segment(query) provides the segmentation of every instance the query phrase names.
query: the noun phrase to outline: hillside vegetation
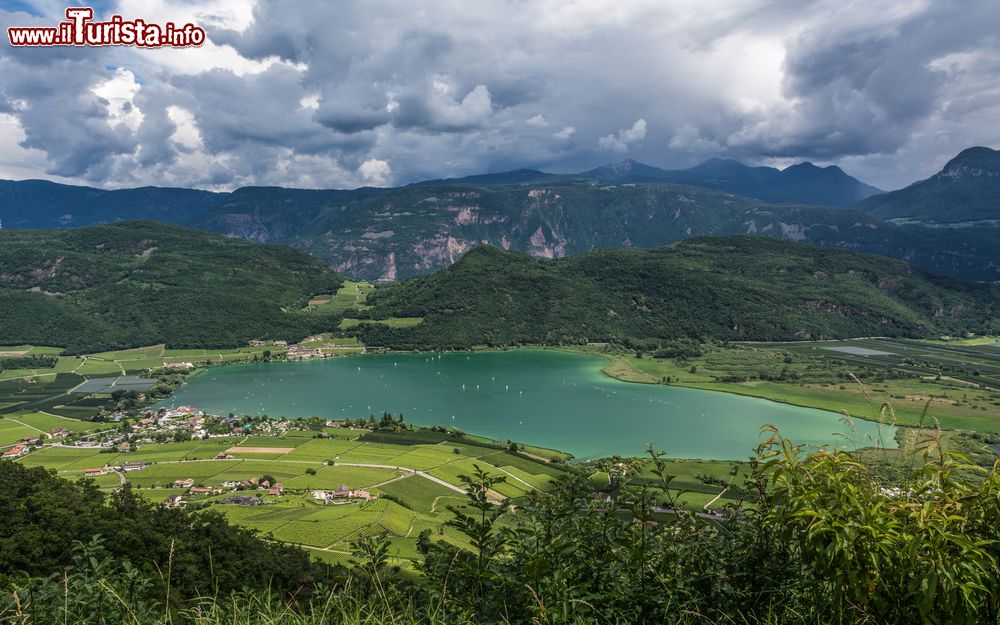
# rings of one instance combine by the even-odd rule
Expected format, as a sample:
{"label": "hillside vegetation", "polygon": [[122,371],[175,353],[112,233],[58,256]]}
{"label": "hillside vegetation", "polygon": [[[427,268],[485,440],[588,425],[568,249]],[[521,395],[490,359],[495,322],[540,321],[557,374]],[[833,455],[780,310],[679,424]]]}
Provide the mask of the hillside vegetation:
{"label": "hillside vegetation", "polygon": [[312,294],[335,292],[343,281],[318,260],[289,247],[254,244],[177,226],[146,222],[129,222],[76,229],[44,231],[0,230],[0,307],[4,317],[0,329],[0,344],[30,343],[65,347],[74,352],[91,351],[165,343],[170,347],[227,347],[240,345],[253,338],[299,338],[321,327],[334,327],[336,319],[332,314],[302,312]]}
{"label": "hillside vegetation", "polygon": [[884,219],[896,219],[934,224],[967,224],[971,222],[994,222],[994,226],[1000,225],[1000,152],[986,147],[974,147],[965,150],[948,162],[942,170],[930,178],[915,183],[903,189],[868,198],[860,206],[872,216]]}
{"label": "hillside vegetation", "polygon": [[995,286],[971,284],[929,276],[899,261],[760,237],[740,236],[689,240],[656,250],[605,250],[549,262],[488,246],[478,246],[448,270],[376,290],[367,300],[373,308],[357,316],[383,317],[423,317],[422,324],[406,329],[367,324],[355,330],[367,344],[401,347],[464,347],[482,344],[571,343],[678,338],[737,340],[779,340],[873,336],[919,336],[996,330],[1000,290]]}
{"label": "hillside vegetation", "polygon": [[1000,517],[1000,475],[947,454],[935,434],[904,454],[825,451],[810,453],[772,431],[747,471],[726,473],[746,496],[728,504],[726,515],[697,515],[676,508],[671,464],[656,452],[645,465],[611,458],[599,485],[583,473],[556,478],[548,494],[531,493],[518,501],[516,512],[489,497],[506,480],[473,466],[461,478],[468,494],[448,504],[447,530],[465,538],[461,546],[442,539],[429,527],[418,535],[419,562],[415,574],[393,567],[386,536],[375,533],[360,536],[350,544],[349,568],[310,564],[305,553],[229,525],[212,511],[155,509],[126,488],[113,496],[102,495],[90,479],[75,485],[44,471],[0,461],[5,490],[0,496],[0,622],[7,624],[166,625],[382,623],[532,623],[795,624],[882,625],[912,623],[971,625],[997,622],[1000,576],[997,522]]}

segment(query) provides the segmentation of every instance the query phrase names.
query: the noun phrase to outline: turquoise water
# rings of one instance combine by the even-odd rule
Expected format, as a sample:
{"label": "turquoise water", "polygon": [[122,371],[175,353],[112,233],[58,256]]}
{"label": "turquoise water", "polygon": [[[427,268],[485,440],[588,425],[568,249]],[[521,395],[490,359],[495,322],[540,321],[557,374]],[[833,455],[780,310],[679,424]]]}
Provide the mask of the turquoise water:
{"label": "turquoise water", "polygon": [[[833,413],[718,392],[622,382],[600,373],[606,362],[595,356],[544,350],[517,350],[502,352],[427,354],[380,354],[307,361],[235,365],[208,369],[183,386],[165,405],[189,405],[212,412],[295,417],[357,418],[384,412],[403,413],[408,422],[427,425],[442,424],[500,440],[508,439],[567,451],[582,459],[616,454],[641,455],[649,442],[677,458],[745,459],[759,441],[759,427],[768,423],[778,426],[783,434],[797,443],[853,445],[844,435],[866,446],[878,437],[876,424],[855,420],[856,435]],[[894,445],[891,431],[882,433],[887,445]]]}

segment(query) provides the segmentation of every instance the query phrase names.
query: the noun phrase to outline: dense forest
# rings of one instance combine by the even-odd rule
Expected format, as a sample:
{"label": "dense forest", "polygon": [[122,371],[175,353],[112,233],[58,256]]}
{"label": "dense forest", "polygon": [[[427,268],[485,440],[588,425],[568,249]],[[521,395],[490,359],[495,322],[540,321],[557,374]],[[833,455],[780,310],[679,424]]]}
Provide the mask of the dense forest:
{"label": "dense forest", "polygon": [[409,328],[394,328],[379,324],[363,324],[355,330],[366,344],[403,348],[459,348],[485,344],[497,346],[531,343],[579,343],[686,337],[703,340],[797,340],[865,336],[924,336],[999,331],[1000,287],[939,278],[925,274],[900,261],[763,237],[733,236],[689,240],[655,250],[609,249],[559,260],[543,260],[489,246],[476,247],[454,266],[431,276],[419,277],[376,290],[368,299],[370,318],[424,317],[422,324]]}
{"label": "dense forest", "polygon": [[21,625],[58,623],[151,625],[175,624],[478,623],[696,623],[968,624],[997,622],[1000,585],[1000,476],[947,454],[932,435],[912,458],[896,452],[806,452],[774,433],[758,450],[746,483],[732,485],[746,496],[730,504],[724,517],[706,517],[676,508],[668,464],[654,451],[637,481],[637,463],[615,458],[605,463],[611,482],[599,491],[584,475],[562,478],[551,493],[534,493],[517,503],[516,511],[487,497],[500,478],[479,471],[464,477],[468,493],[464,505],[452,505],[449,524],[468,538],[468,548],[452,546],[427,529],[418,540],[423,559],[412,572],[393,567],[382,535],[357,536],[348,567],[315,564],[298,548],[279,546],[230,525],[209,510],[166,510],[149,505],[126,489],[106,496],[88,481],[73,484],[45,471],[0,460],[0,589],[0,622]]}
{"label": "dense forest", "polygon": [[0,344],[28,343],[66,347],[71,353],[166,343],[171,347],[233,347],[255,338],[297,339],[317,329],[332,327],[336,320],[302,312],[311,295],[334,292],[342,283],[340,277],[312,257],[288,247],[249,243],[182,227],[150,222],[128,222],[67,230],[0,230],[0,309],[4,320],[0,327]]}

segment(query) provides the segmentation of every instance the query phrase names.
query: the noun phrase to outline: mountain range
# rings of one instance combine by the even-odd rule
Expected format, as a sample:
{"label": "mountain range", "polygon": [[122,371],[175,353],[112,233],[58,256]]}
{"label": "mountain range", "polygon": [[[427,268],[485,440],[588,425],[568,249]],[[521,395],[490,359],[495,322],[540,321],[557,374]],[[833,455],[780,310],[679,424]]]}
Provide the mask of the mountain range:
{"label": "mountain range", "polygon": [[1000,208],[994,199],[1000,194],[1000,153],[988,148],[969,148],[951,160],[940,174],[899,191],[884,193],[847,175],[837,167],[820,168],[805,162],[782,170],[747,166],[731,160],[713,159],[687,170],[666,170],[628,160],[578,174],[555,174],[525,170],[421,182],[403,187],[344,190],[308,190],[250,186],[226,193],[152,187],[110,191],[38,181],[0,181],[0,219],[5,228],[63,228],[122,220],[149,219],[180,224],[258,242],[286,243],[309,252],[351,278],[397,280],[445,268],[481,242],[542,257],[558,257],[612,247],[655,247],[696,236],[754,233],[904,259],[925,271],[975,280],[1000,281],[1000,247],[997,243]]}
{"label": "mountain range", "polygon": [[808,162],[797,164],[782,170],[770,167],[751,167],[734,160],[713,158],[695,167],[684,170],[666,170],[629,160],[593,169],[583,175],[614,183],[639,183],[664,182],[709,188],[770,202],[814,204],[836,206],[845,206],[884,192],[852,177],[836,166],[818,167]]}

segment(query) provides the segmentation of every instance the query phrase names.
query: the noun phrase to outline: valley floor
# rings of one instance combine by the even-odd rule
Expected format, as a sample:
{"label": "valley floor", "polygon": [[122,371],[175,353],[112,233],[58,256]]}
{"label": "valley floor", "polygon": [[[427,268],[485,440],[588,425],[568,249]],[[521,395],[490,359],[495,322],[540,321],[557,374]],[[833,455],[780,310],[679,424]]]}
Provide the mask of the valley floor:
{"label": "valley floor", "polygon": [[960,345],[888,339],[859,339],[842,341],[701,346],[699,355],[680,358],[657,358],[647,354],[608,352],[592,347],[580,350],[605,356],[610,362],[603,372],[612,377],[629,382],[675,385],[744,395],[841,413],[846,412],[853,417],[910,426],[927,426],[1000,433],[1000,347],[993,340]]}

